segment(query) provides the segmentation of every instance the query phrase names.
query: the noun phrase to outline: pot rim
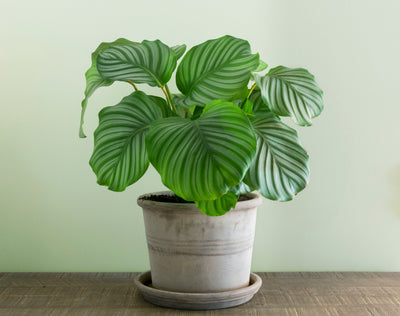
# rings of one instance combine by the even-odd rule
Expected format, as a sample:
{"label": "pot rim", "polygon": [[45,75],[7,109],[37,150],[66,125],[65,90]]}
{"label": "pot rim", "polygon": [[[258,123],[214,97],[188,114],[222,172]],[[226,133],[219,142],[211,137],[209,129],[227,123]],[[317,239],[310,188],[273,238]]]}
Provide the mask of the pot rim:
{"label": "pot rim", "polygon": [[[151,201],[151,197],[155,196],[164,195],[171,195],[175,193],[171,191],[159,191],[151,193],[144,194],[139,196],[137,200],[137,204],[143,208],[161,208],[164,210],[175,210],[179,209],[192,210],[199,210],[195,203],[183,203],[163,202],[152,200]],[[245,195],[250,197],[250,199],[242,201],[238,201],[234,209],[230,211],[247,209],[254,208],[260,205],[262,202],[261,196],[254,191],[250,193],[242,194],[240,195]]]}

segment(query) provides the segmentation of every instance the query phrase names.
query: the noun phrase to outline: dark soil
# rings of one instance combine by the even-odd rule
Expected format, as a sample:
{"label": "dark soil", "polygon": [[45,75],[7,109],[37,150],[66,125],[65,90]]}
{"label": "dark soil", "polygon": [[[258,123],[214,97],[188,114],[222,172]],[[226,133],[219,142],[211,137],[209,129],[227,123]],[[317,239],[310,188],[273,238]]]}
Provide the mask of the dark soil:
{"label": "dark soil", "polygon": [[159,202],[176,203],[193,203],[195,202],[187,201],[175,195],[151,195],[149,196],[144,198],[144,200],[147,200]]}
{"label": "dark soil", "polygon": [[[183,199],[176,195],[148,195],[150,196],[144,198],[144,200],[149,200],[158,202],[177,203],[195,203],[192,201],[187,201]],[[252,199],[252,197],[248,194],[243,194],[245,195],[240,195],[238,201],[244,201]]]}
{"label": "dark soil", "polygon": [[242,194],[241,196],[240,194],[238,201],[244,201],[251,200],[253,197],[248,194]]}

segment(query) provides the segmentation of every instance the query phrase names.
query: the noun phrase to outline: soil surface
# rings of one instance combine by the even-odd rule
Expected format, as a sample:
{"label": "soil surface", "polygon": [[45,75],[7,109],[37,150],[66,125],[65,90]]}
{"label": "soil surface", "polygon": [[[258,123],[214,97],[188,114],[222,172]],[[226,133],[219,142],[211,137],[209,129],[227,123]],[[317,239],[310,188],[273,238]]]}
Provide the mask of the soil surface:
{"label": "soil surface", "polygon": [[[147,200],[149,200],[158,202],[177,203],[195,203],[192,201],[187,201],[183,199],[176,195],[168,195],[164,194],[166,195],[150,195],[142,199]],[[248,194],[242,194],[244,195],[240,195],[238,201],[244,201],[252,199],[252,197]]]}
{"label": "soil surface", "polygon": [[150,195],[146,197],[145,196],[144,200],[149,200],[158,202],[177,203],[193,203],[195,202],[187,201],[175,195]]}

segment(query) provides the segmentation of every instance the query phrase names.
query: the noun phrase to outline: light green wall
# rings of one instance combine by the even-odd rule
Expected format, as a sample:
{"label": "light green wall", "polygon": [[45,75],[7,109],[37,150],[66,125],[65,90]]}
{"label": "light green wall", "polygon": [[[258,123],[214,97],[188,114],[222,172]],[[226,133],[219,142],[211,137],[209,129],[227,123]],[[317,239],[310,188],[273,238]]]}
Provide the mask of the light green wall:
{"label": "light green wall", "polygon": [[141,271],[149,268],[141,212],[135,201],[139,194],[163,189],[158,175],[152,170],[138,183],[123,193],[113,193],[97,185],[88,163],[93,145],[92,133],[97,123],[97,113],[101,107],[117,103],[132,88],[121,83],[98,90],[88,106],[86,130],[89,137],[85,140],[78,139],[78,123],[85,82],[83,75],[90,63],[90,54],[100,42],[125,37],[134,41],[159,38],[170,45],[185,43],[191,46],[207,39],[229,34],[247,39],[269,65],[303,66],[314,73],[325,94],[326,110],[312,128],[299,129],[303,144],[310,152],[312,177],[309,187],[291,203],[279,203],[266,200],[259,209],[253,268],[258,271],[319,270],[400,270],[400,135],[399,70],[400,42],[399,1],[320,1],[240,1],[236,0],[178,1],[83,1],[79,0],[59,1],[20,1],[2,0],[0,6],[0,176],[0,271]]}

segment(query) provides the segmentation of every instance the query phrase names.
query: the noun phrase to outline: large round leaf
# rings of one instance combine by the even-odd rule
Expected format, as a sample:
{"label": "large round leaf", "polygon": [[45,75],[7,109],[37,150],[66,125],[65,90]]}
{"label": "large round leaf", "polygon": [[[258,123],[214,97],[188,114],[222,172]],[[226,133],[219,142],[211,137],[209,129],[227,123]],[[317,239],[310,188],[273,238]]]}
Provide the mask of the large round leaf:
{"label": "large round leaf", "polygon": [[190,49],[186,54],[178,67],[176,76],[177,86],[182,93],[186,96],[183,103],[187,106],[198,105],[202,106],[215,99],[221,99],[230,101],[234,100],[242,89],[247,86],[250,77],[251,71],[255,70],[259,64],[259,58],[258,54],[251,54],[250,46],[247,41],[229,36],[225,36],[217,39],[207,41]]}
{"label": "large round leaf", "polygon": [[106,79],[122,81],[131,81],[135,83],[146,83],[152,86],[163,86],[169,81],[177,63],[177,59],[174,50],[169,47],[158,40],[154,41],[145,41],[139,44],[112,47],[101,53],[97,59],[97,68],[101,76]]}
{"label": "large round leaf", "polygon": [[135,182],[144,174],[148,167],[149,163],[145,143],[145,136],[151,123],[155,120],[162,118],[162,112],[156,100],[144,94],[143,92],[137,91],[126,97],[118,104],[114,106],[104,108],[99,114],[99,125],[94,133],[95,139],[94,151],[90,160],[90,165],[97,176],[97,180],[99,184],[108,186],[110,190],[117,191],[122,191],[129,185]]}
{"label": "large round leaf", "polygon": [[270,70],[265,76],[261,76],[254,74],[255,81],[260,88],[264,100],[273,113],[282,116],[291,116],[298,125],[304,126],[308,126],[312,124],[311,119],[317,116],[322,112],[323,108],[322,90],[318,86],[313,75],[309,73],[306,69],[298,68],[289,68],[280,66]]}
{"label": "large round leaf", "polygon": [[223,215],[235,207],[239,196],[229,190],[228,192],[217,199],[216,200],[204,201],[197,201],[195,202],[197,207],[205,214],[211,216],[219,216]]}
{"label": "large round leaf", "polygon": [[250,118],[254,129],[256,133],[257,143],[257,153],[243,181],[252,188],[257,188],[264,197],[274,200],[287,201],[292,199],[294,195],[304,189],[307,183],[309,175],[308,164],[309,158],[306,152],[299,143],[297,133],[295,130],[282,123],[278,117],[261,104],[262,102],[261,98],[255,93],[256,97],[250,98],[254,104],[254,108],[255,116]]}
{"label": "large round leaf", "polygon": [[161,175],[163,183],[179,196],[189,201],[213,200],[218,198],[232,187],[239,183],[243,177],[254,156],[256,148],[256,141],[254,133],[248,119],[237,106],[229,102],[218,100],[207,104],[200,118],[196,120],[192,120],[179,117],[170,117],[153,123],[146,137],[146,144],[151,162]]}
{"label": "large round leaf", "polygon": [[83,130],[84,116],[87,107],[88,101],[90,97],[99,87],[110,86],[114,81],[102,78],[98,72],[96,62],[97,64],[97,56],[103,51],[107,49],[112,46],[118,46],[131,44],[135,44],[135,43],[123,38],[120,38],[115,41],[111,42],[104,42],[99,45],[96,50],[92,53],[91,58],[92,63],[90,68],[85,72],[86,83],[85,96],[81,104],[82,109],[81,112],[81,119],[79,132],[79,136],[82,138],[86,137]]}

